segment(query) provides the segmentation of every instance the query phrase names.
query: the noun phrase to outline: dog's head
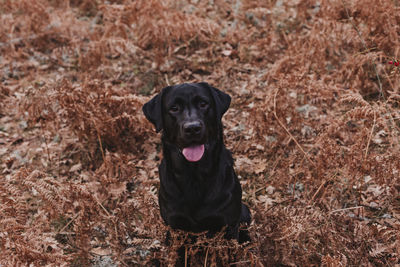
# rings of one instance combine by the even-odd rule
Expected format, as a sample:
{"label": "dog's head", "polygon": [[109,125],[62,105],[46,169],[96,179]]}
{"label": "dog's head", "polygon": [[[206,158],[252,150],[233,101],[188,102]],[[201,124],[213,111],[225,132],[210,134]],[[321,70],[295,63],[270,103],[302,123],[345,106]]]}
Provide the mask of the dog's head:
{"label": "dog's head", "polygon": [[205,146],[213,140],[217,138],[221,129],[221,118],[230,106],[230,96],[215,88],[206,83],[185,83],[179,85],[169,86],[162,89],[162,91],[143,106],[143,111],[147,119],[155,125],[157,132],[163,130],[164,137],[179,148],[186,159],[191,162],[195,162],[200,160],[204,154]]}

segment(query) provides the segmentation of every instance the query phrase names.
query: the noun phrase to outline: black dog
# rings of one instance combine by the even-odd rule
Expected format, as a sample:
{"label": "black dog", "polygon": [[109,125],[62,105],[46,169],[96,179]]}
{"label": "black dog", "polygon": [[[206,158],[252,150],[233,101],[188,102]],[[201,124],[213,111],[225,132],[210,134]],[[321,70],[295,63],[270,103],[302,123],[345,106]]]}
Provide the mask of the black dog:
{"label": "black dog", "polygon": [[143,106],[143,111],[147,119],[155,125],[157,133],[162,130],[163,159],[159,168],[160,179],[159,202],[161,215],[167,225],[173,228],[194,232],[208,231],[212,234],[227,226],[225,238],[230,239],[236,238],[239,242],[249,241],[247,230],[239,231],[239,226],[242,222],[249,224],[251,219],[249,208],[241,203],[242,189],[233,168],[233,159],[223,143],[223,127],[221,121],[223,115],[230,106],[231,97],[206,83],[187,83],[163,88],[161,92]]}

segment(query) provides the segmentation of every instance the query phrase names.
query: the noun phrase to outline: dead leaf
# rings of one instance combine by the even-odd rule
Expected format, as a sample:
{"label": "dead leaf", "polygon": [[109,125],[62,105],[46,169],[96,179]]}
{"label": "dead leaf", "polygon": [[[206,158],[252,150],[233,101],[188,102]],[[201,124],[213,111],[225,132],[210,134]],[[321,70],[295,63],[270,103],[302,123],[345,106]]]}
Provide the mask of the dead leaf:
{"label": "dead leaf", "polygon": [[223,50],[222,53],[224,56],[230,56],[232,54],[232,50]]}
{"label": "dead leaf", "polygon": [[112,252],[110,248],[105,248],[98,247],[91,249],[91,251],[90,252],[97,255],[102,256],[107,256],[112,254]]}
{"label": "dead leaf", "polygon": [[70,168],[70,172],[76,172],[82,169],[82,165],[83,164],[79,163],[74,165]]}

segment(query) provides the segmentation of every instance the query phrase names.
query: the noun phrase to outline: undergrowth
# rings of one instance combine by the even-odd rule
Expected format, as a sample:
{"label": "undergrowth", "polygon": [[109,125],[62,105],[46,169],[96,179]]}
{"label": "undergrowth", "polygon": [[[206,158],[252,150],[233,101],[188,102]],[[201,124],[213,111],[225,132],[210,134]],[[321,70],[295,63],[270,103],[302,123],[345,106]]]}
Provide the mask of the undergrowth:
{"label": "undergrowth", "polygon": [[[187,260],[194,266],[248,266],[398,266],[400,262],[400,111],[399,55],[400,29],[400,7],[398,1],[251,1],[247,0],[217,1],[91,1],[3,0],[0,11],[0,266],[97,266],[105,261],[122,266],[174,265],[179,247],[186,246]],[[223,239],[222,234],[209,239],[202,232],[193,243],[193,235],[172,230],[170,244],[165,243],[167,229],[159,215],[157,192],[159,183],[157,166],[161,158],[160,137],[144,118],[140,107],[165,85],[193,81],[206,81],[231,95],[234,101],[224,118],[225,140],[235,157],[235,167],[243,186],[243,199],[254,214],[250,230],[252,242],[242,245]]]}

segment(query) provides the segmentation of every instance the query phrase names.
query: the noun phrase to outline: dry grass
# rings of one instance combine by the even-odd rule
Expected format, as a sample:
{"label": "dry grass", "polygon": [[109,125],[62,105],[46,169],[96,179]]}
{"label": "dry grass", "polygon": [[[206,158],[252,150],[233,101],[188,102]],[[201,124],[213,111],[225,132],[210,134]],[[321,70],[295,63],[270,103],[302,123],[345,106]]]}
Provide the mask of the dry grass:
{"label": "dry grass", "polygon": [[[172,267],[177,257],[176,249],[186,243],[188,259],[194,266],[226,266],[234,262],[242,266],[398,266],[400,262],[400,96],[400,68],[387,62],[400,59],[400,7],[397,1],[251,1],[245,0],[217,1],[62,1],[2,0],[0,11],[0,251],[0,264],[7,266],[25,265],[40,266],[96,266],[107,261],[123,266],[149,265],[156,260]],[[243,198],[252,210],[251,244],[239,245],[220,236],[210,239],[201,234],[193,244],[186,233],[172,232],[171,244],[165,245],[166,229],[159,215],[157,199],[158,181],[157,165],[161,156],[159,137],[141,113],[141,107],[152,94],[168,84],[204,80],[232,95],[233,104],[224,118],[226,142],[233,152],[243,188]]]}

